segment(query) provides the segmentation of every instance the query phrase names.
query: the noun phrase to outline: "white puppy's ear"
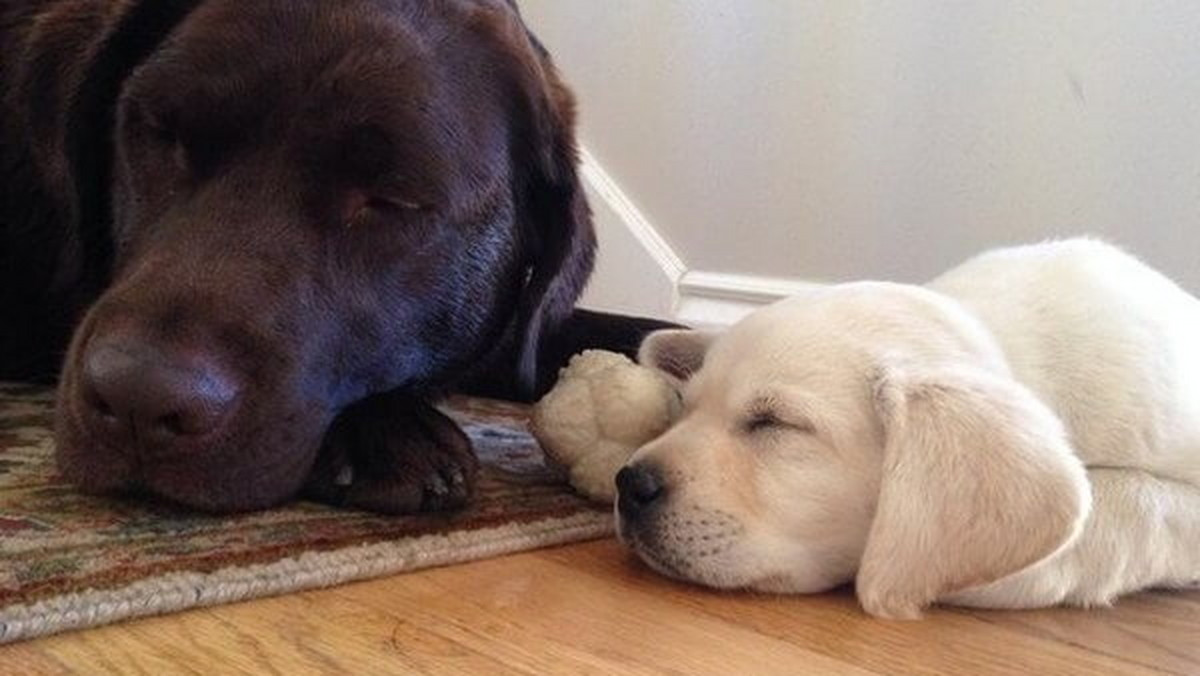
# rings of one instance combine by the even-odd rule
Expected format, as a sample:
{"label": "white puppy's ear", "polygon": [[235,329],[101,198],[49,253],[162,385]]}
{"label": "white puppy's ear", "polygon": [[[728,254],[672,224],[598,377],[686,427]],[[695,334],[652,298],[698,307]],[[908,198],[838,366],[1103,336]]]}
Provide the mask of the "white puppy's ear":
{"label": "white puppy's ear", "polygon": [[997,580],[1054,554],[1076,537],[1090,508],[1090,492],[1084,468],[1071,450],[1061,421],[1026,388],[1011,379],[964,367],[921,374],[883,373],[876,384],[875,397],[886,437],[879,501],[855,584],[860,602],[871,615],[899,619],[919,618],[922,609],[948,593]]}
{"label": "white puppy's ear", "polygon": [[702,367],[706,353],[716,337],[716,333],[685,329],[668,329],[653,332],[643,340],[638,353],[638,362],[642,365],[659,370],[678,383],[685,382]]}

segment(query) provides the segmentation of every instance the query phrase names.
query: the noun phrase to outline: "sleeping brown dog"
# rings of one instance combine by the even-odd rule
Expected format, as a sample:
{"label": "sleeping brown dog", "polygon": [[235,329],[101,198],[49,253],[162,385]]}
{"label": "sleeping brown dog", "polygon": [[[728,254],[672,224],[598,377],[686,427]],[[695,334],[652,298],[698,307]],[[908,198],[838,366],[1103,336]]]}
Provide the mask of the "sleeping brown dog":
{"label": "sleeping brown dog", "polygon": [[594,237],[575,168],[572,97],[510,3],[485,0],[13,0],[0,7],[0,125],[0,378],[48,377],[60,371],[57,441],[62,473],[88,491],[143,490],[210,511],[273,505],[304,490],[321,499],[390,512],[457,507],[469,494],[476,465],[466,436],[428,402],[451,386],[493,394],[534,393],[552,377],[562,356],[586,346],[631,350],[654,323],[571,311],[592,264]]}

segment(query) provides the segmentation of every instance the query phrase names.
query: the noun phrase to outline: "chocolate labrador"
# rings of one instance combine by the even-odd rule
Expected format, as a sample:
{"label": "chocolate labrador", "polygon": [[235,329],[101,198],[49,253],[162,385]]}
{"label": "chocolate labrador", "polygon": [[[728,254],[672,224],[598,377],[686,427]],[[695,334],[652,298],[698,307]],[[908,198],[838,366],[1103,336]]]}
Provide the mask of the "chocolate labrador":
{"label": "chocolate labrador", "polygon": [[394,513],[459,506],[469,497],[476,466],[467,437],[429,402],[453,387],[508,397],[544,390],[563,358],[584,346],[631,351],[655,322],[572,311],[593,264],[594,234],[577,174],[572,96],[510,2],[482,0],[7,0],[0,10],[0,378],[58,378],[58,460],[62,473],[87,491],[144,490],[196,508],[218,511],[264,508],[306,491],[319,499]]}

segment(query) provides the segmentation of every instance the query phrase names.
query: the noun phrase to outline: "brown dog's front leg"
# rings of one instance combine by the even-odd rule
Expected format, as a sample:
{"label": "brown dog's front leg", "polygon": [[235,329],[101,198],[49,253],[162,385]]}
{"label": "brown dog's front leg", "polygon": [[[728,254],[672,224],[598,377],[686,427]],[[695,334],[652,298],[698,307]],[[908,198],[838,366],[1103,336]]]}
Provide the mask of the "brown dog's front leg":
{"label": "brown dog's front leg", "polygon": [[326,434],[321,452],[307,485],[306,494],[314,500],[391,514],[446,510],[462,507],[471,495],[478,466],[470,441],[458,426],[426,401],[394,392],[369,397],[344,410],[335,420]]}
{"label": "brown dog's front leg", "polygon": [[539,350],[537,380],[533,392],[524,392],[518,385],[515,365],[518,359],[512,338],[492,355],[488,363],[458,384],[458,390],[466,394],[515,401],[533,401],[544,395],[556,382],[561,368],[565,367],[571,357],[585,350],[596,349],[616,352],[635,357],[642,340],[652,332],[662,329],[688,328],[681,325],[656,319],[642,318],[577,309],[554,330],[544,336]]}

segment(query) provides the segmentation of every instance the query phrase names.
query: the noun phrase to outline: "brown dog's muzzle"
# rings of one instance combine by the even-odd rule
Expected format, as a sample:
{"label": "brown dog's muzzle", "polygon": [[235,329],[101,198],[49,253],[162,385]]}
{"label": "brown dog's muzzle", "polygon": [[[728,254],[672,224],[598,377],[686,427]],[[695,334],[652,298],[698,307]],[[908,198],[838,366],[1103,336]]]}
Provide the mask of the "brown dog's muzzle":
{"label": "brown dog's muzzle", "polygon": [[122,448],[146,457],[168,457],[195,451],[220,434],[241,402],[242,384],[214,351],[199,347],[179,347],[153,343],[135,334],[106,335],[92,342],[83,354],[80,386],[81,420],[98,442],[106,446]]}
{"label": "brown dog's muzzle", "polygon": [[[296,494],[308,474],[333,411],[316,370],[302,355],[322,351],[308,348],[287,318],[304,319],[303,311],[265,291],[264,271],[255,271],[249,258],[225,258],[220,269],[225,278],[214,277],[185,257],[158,254],[162,257],[137,262],[85,316],[66,360],[60,384],[57,427],[58,463],[64,476],[91,493],[142,489],[188,506],[217,511],[253,509],[273,505]],[[228,280],[252,280],[244,287]]]}

